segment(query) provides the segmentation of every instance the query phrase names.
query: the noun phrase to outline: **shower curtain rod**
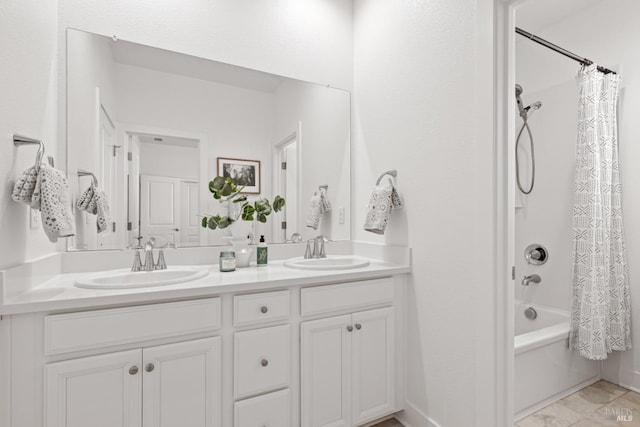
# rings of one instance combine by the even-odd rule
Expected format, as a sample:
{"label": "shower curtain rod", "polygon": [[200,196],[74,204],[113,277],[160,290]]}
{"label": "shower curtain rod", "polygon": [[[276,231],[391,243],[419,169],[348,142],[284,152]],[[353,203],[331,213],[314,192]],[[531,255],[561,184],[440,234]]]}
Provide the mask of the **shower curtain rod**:
{"label": "shower curtain rod", "polygon": [[[581,57],[571,52],[552,43],[537,36],[518,27],[515,28],[517,34],[521,35],[537,43],[563,55],[576,61],[588,66],[593,64],[593,61],[583,57]],[[611,73],[613,74],[617,74],[616,72],[607,68],[601,66],[597,66],[598,71],[607,74]]]}

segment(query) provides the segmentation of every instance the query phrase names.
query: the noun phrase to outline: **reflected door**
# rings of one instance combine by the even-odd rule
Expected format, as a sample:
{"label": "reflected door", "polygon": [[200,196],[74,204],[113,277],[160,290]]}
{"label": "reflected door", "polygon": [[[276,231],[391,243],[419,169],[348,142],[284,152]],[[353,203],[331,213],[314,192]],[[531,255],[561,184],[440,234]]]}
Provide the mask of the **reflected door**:
{"label": "reflected door", "polygon": [[181,181],[176,178],[142,175],[141,177],[140,200],[140,231],[145,241],[153,236],[161,242],[163,241],[178,244],[180,240],[181,212],[180,206],[181,196]]}
{"label": "reflected door", "polygon": [[181,246],[198,246],[200,243],[200,232],[201,228],[198,215],[199,209],[198,205],[199,197],[199,186],[198,182],[192,181],[181,181],[181,198],[180,205],[181,213],[180,242]]}

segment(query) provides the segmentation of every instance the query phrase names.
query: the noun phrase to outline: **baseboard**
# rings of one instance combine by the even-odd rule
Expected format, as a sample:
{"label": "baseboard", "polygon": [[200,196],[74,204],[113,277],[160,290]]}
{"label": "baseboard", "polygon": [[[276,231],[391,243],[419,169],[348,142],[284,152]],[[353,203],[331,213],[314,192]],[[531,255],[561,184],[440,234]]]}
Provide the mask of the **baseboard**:
{"label": "baseboard", "polygon": [[396,419],[402,423],[406,427],[442,427],[428,416],[414,404],[409,401],[405,401],[405,409],[397,414],[396,415]]}
{"label": "baseboard", "polygon": [[632,378],[630,382],[624,381],[620,381],[618,385],[622,387],[626,388],[635,392],[640,393],[640,372],[638,371],[634,371],[629,375],[625,375],[620,377],[628,378]]}
{"label": "baseboard", "polygon": [[535,412],[545,407],[554,402],[572,394],[600,380],[600,376],[595,376],[574,386],[550,397],[529,407],[518,413],[514,417],[515,421],[518,421]]}

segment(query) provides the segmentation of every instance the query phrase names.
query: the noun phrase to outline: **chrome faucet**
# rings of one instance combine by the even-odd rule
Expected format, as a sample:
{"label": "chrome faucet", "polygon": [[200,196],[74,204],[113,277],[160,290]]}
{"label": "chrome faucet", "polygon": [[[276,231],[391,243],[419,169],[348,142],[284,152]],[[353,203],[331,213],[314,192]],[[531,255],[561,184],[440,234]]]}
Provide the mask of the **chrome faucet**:
{"label": "chrome faucet", "polygon": [[[306,259],[311,259],[326,258],[327,256],[325,250],[325,243],[327,239],[321,235],[320,235],[315,238],[307,241],[306,249],[304,257]],[[313,242],[313,249],[311,249],[311,242]]]}
{"label": "chrome faucet", "polygon": [[146,243],[144,248],[145,254],[145,260],[143,268],[144,271],[151,271],[155,270],[155,266],[153,256],[153,251],[155,242],[155,238],[151,237]]}
{"label": "chrome faucet", "polygon": [[536,274],[532,274],[534,275],[525,276],[521,282],[521,283],[523,286],[527,286],[531,283],[540,283],[541,281],[541,277],[538,275]]}

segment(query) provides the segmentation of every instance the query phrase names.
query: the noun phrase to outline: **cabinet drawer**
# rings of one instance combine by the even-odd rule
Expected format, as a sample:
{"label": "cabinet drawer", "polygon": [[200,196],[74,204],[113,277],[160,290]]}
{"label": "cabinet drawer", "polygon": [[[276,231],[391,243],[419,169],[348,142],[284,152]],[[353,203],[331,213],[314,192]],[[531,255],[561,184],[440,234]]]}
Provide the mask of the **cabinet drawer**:
{"label": "cabinet drawer", "polygon": [[373,306],[388,305],[392,303],[394,298],[394,286],[392,278],[384,278],[350,283],[303,288],[301,291],[301,314],[305,316],[349,310],[354,310]]}
{"label": "cabinet drawer", "polygon": [[290,325],[283,325],[267,328],[234,333],[234,397],[239,399],[289,386],[290,368]]}
{"label": "cabinet drawer", "polygon": [[195,300],[112,309],[108,309],[46,316],[44,322],[44,354],[50,355],[143,341],[195,333],[219,329],[221,322],[220,298],[210,298]]}
{"label": "cabinet drawer", "polygon": [[290,393],[289,389],[286,389],[234,403],[234,427],[291,427]]}
{"label": "cabinet drawer", "polygon": [[234,326],[244,326],[260,324],[264,322],[279,321],[285,321],[289,319],[290,309],[289,291],[278,291],[276,292],[270,292],[244,295],[234,296]]}

